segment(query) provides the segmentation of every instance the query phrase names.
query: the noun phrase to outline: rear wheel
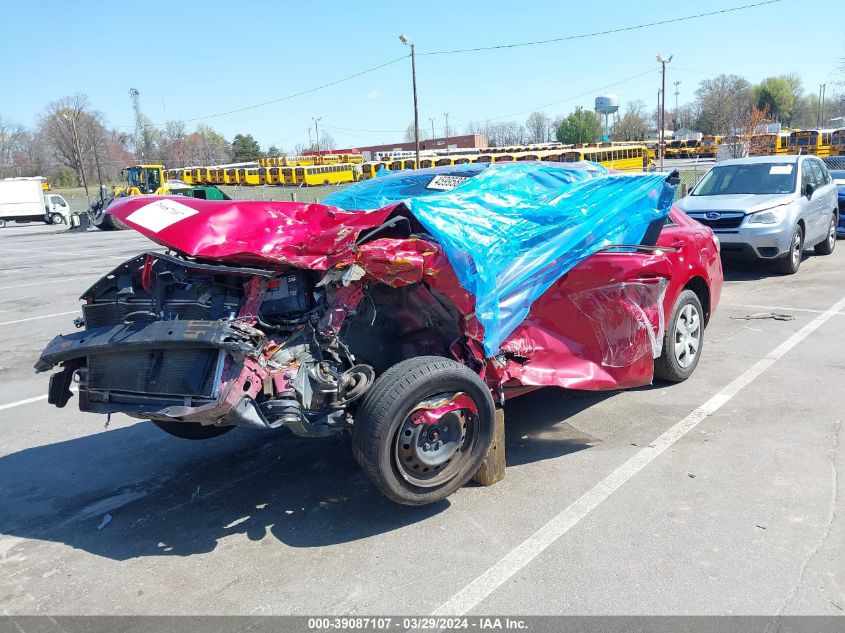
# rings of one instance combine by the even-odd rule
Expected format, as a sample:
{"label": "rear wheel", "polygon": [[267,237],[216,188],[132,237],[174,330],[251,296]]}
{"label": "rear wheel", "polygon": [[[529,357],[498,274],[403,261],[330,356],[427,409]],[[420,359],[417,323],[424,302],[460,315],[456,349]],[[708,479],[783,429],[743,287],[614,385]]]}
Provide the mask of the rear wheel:
{"label": "rear wheel", "polygon": [[836,214],[833,214],[831,220],[828,233],[824,241],[814,246],[815,253],[822,255],[830,255],[835,250],[837,235],[836,237],[836,232],[838,221]]}
{"label": "rear wheel", "polygon": [[680,293],[667,324],[661,356],[656,359],[654,365],[655,378],[671,382],[680,382],[686,380],[694,371],[698,363],[703,345],[704,320],[702,307],[699,298],[692,290],[686,289]]}
{"label": "rear wheel", "polygon": [[439,357],[417,357],[399,363],[381,375],[367,394],[355,416],[352,445],[355,458],[376,486],[391,500],[405,505],[421,505],[441,500],[466,483],[480,467],[492,440],[495,406],[489,389],[476,373],[455,361]]}
{"label": "rear wheel", "polygon": [[183,439],[196,440],[210,439],[221,435],[235,428],[234,426],[219,426],[203,425],[196,423],[165,421],[158,421],[152,420],[153,424],[169,434]]}
{"label": "rear wheel", "polygon": [[795,274],[799,269],[803,252],[804,240],[804,232],[801,226],[797,225],[794,230],[790,244],[790,248],[787,254],[774,262],[775,269],[782,274],[787,275]]}

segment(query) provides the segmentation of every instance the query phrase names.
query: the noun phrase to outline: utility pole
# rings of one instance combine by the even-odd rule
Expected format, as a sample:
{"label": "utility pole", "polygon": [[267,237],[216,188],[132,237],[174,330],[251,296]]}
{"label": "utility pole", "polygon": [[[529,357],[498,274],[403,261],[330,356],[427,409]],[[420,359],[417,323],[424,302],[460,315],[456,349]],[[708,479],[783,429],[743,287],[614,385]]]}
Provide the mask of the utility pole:
{"label": "utility pole", "polygon": [[824,124],[824,101],[825,93],[827,90],[827,84],[819,84],[819,104],[818,115],[816,118],[816,127],[820,129]]}
{"label": "utility pole", "polygon": [[448,120],[449,113],[447,112],[443,113],[445,118],[445,129],[444,136],[449,137],[451,133],[450,130]]}
{"label": "utility pole", "polygon": [[656,59],[662,66],[662,83],[661,92],[662,96],[660,112],[660,145],[661,149],[660,162],[660,169],[663,170],[664,164],[665,129],[665,90],[666,68],[666,64],[671,62],[673,55],[670,55],[668,59],[664,59],[661,55],[657,55]]}
{"label": "utility pole", "polygon": [[679,94],[678,85],[682,82],[676,81],[672,83],[675,87],[675,93],[674,91],[675,100],[675,129],[677,129],[679,121],[678,108],[678,100]]}
{"label": "utility pole", "polygon": [[320,141],[319,137],[318,124],[322,117],[311,117],[315,124],[315,135],[316,151],[318,158],[320,155]]}
{"label": "utility pole", "polygon": [[435,125],[434,127],[435,118],[429,118],[431,125],[432,137],[432,141],[435,137]]}
{"label": "utility pole", "polygon": [[578,123],[578,144],[581,145],[582,143],[582,127],[581,116],[582,106],[576,106],[576,110]]}
{"label": "utility pole", "polygon": [[412,69],[412,80],[414,107],[414,120],[415,142],[415,164],[418,169],[420,161],[419,130],[419,118],[417,92],[415,64],[415,48],[413,43],[403,34],[398,37],[402,43],[410,47],[410,53]]}
{"label": "utility pole", "polygon": [[84,188],[85,189],[86,197],[90,204],[90,199],[82,156],[81,148],[77,130],[75,117],[69,117],[66,113],[62,113],[62,117],[71,122],[72,131],[77,157],[77,161],[79,166]]}

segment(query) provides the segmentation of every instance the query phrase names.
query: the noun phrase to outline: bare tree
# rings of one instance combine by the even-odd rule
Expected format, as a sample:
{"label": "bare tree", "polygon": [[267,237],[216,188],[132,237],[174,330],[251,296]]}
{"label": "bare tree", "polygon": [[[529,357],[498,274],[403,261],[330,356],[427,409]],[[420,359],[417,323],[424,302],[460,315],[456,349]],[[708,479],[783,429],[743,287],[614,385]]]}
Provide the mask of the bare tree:
{"label": "bare tree", "polygon": [[751,113],[753,93],[751,84],[743,78],[735,75],[721,75],[715,78],[702,81],[696,92],[698,112],[697,128],[706,134],[735,134]]}
{"label": "bare tree", "polygon": [[93,164],[93,148],[102,127],[102,115],[91,108],[87,96],[79,94],[49,103],[39,123],[39,131],[49,146],[55,158],[60,164],[68,166],[76,172],[77,184],[81,186],[83,182],[83,169],[88,175]]}
{"label": "bare tree", "polygon": [[723,143],[727,148],[730,158],[743,158],[748,156],[754,134],[759,133],[762,127],[766,122],[768,114],[768,105],[761,110],[754,105],[746,117],[737,128],[736,133],[726,138]]}
{"label": "bare tree", "polygon": [[645,139],[649,130],[649,120],[645,104],[642,101],[636,100],[627,103],[625,112],[622,117],[615,122],[612,128],[611,133],[613,140],[622,140],[626,141],[641,140]]}
{"label": "bare tree", "polygon": [[14,156],[21,150],[26,139],[27,133],[26,129],[20,124],[13,123],[0,117],[0,174],[5,175],[22,175],[19,173],[14,173],[19,170],[14,164]]}
{"label": "bare tree", "polygon": [[531,113],[526,121],[525,127],[527,131],[528,141],[532,143],[542,143],[548,140],[548,135],[550,127],[550,118],[543,112],[536,111]]}

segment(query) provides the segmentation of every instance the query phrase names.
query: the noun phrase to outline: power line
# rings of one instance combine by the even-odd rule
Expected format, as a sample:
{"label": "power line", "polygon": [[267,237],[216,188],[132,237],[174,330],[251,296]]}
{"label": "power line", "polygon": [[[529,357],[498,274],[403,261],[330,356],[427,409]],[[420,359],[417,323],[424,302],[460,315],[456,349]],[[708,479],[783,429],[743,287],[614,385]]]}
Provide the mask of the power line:
{"label": "power line", "polygon": [[[409,56],[407,54],[400,57],[373,67],[318,86],[270,100],[260,103],[218,113],[190,118],[178,119],[178,121],[185,123],[194,122],[247,111],[263,107],[315,92],[350,80],[386,67],[405,59]],[[147,123],[144,127],[164,127],[167,123]],[[117,125],[111,127],[118,128],[130,128],[135,127],[130,125]]]}
{"label": "power line", "polygon": [[[452,124],[455,126],[461,126],[465,127],[471,124],[477,124],[512,117],[557,105],[588,96],[609,88],[614,87],[641,77],[651,74],[660,73],[659,69],[650,69],[615,82],[598,87],[577,95],[567,97],[544,105],[536,106],[517,112],[460,123]],[[386,134],[395,133],[404,133],[406,130],[378,130],[347,128],[337,126],[323,125],[328,129],[344,132],[382,133]]]}
{"label": "power line", "polygon": [[561,42],[631,31],[663,25],[676,23],[695,19],[739,11],[777,3],[783,0],[763,0],[765,1],[735,7],[647,23],[594,32],[526,42],[505,44],[459,49],[435,51],[416,53],[419,56],[445,55],[515,48]]}

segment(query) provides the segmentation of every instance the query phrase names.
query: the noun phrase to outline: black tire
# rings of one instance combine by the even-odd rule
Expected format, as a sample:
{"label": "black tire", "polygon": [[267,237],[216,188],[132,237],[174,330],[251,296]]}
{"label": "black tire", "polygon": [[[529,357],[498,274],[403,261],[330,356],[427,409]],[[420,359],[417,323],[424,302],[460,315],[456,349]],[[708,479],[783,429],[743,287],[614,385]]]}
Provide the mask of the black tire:
{"label": "black tire", "polygon": [[[685,289],[679,295],[673,308],[672,313],[666,324],[661,355],[654,361],[654,374],[657,379],[670,382],[682,382],[691,376],[697,366],[701,356],[704,340],[704,313],[698,296],[691,290]],[[685,333],[681,326],[685,322],[689,322],[688,314],[695,314],[697,321],[697,336],[687,329]],[[695,339],[696,350],[691,354],[691,339]]]}
{"label": "black tire", "polygon": [[0,219],[0,228],[4,228],[6,225],[6,220],[2,219]]}
{"label": "black tire", "polygon": [[[477,374],[464,365],[442,357],[422,356],[400,362],[381,375],[364,397],[355,417],[352,436],[353,453],[358,463],[382,493],[395,502],[407,505],[422,505],[441,500],[468,482],[481,465],[493,438],[495,407],[490,390]],[[408,416],[423,400],[442,394],[462,392],[469,396],[477,409],[477,414],[451,412],[443,415],[435,425],[412,425]],[[425,466],[415,471],[420,465],[406,453],[400,461],[400,449],[425,450],[417,443],[433,441],[435,447],[439,438],[441,448],[425,454],[446,462],[432,468]],[[443,436],[430,436],[442,423]],[[450,438],[446,435],[456,432],[459,437]],[[412,435],[413,439],[405,439],[405,435]],[[456,447],[453,453],[449,447]]]}
{"label": "black tire", "polygon": [[838,221],[837,215],[834,213],[832,216],[828,234],[825,239],[825,240],[815,245],[814,248],[815,253],[819,255],[831,255],[835,248],[837,237],[836,232]]}
{"label": "black tire", "polygon": [[796,273],[800,267],[804,244],[804,232],[801,225],[797,225],[794,229],[790,244],[790,249],[786,255],[774,261],[774,267],[776,271],[784,275],[791,275]]}
{"label": "black tire", "polygon": [[52,213],[50,216],[50,220],[53,225],[57,225],[65,222],[64,218],[61,214],[57,213]]}
{"label": "black tire", "polygon": [[196,423],[165,421],[158,421],[152,420],[153,424],[169,434],[182,439],[195,440],[199,440],[210,439],[222,435],[235,428],[234,426],[207,426]]}
{"label": "black tire", "polygon": [[96,225],[99,229],[107,231],[121,230],[125,230],[129,228],[126,224],[119,220],[109,213],[105,213],[101,218],[100,222]]}

